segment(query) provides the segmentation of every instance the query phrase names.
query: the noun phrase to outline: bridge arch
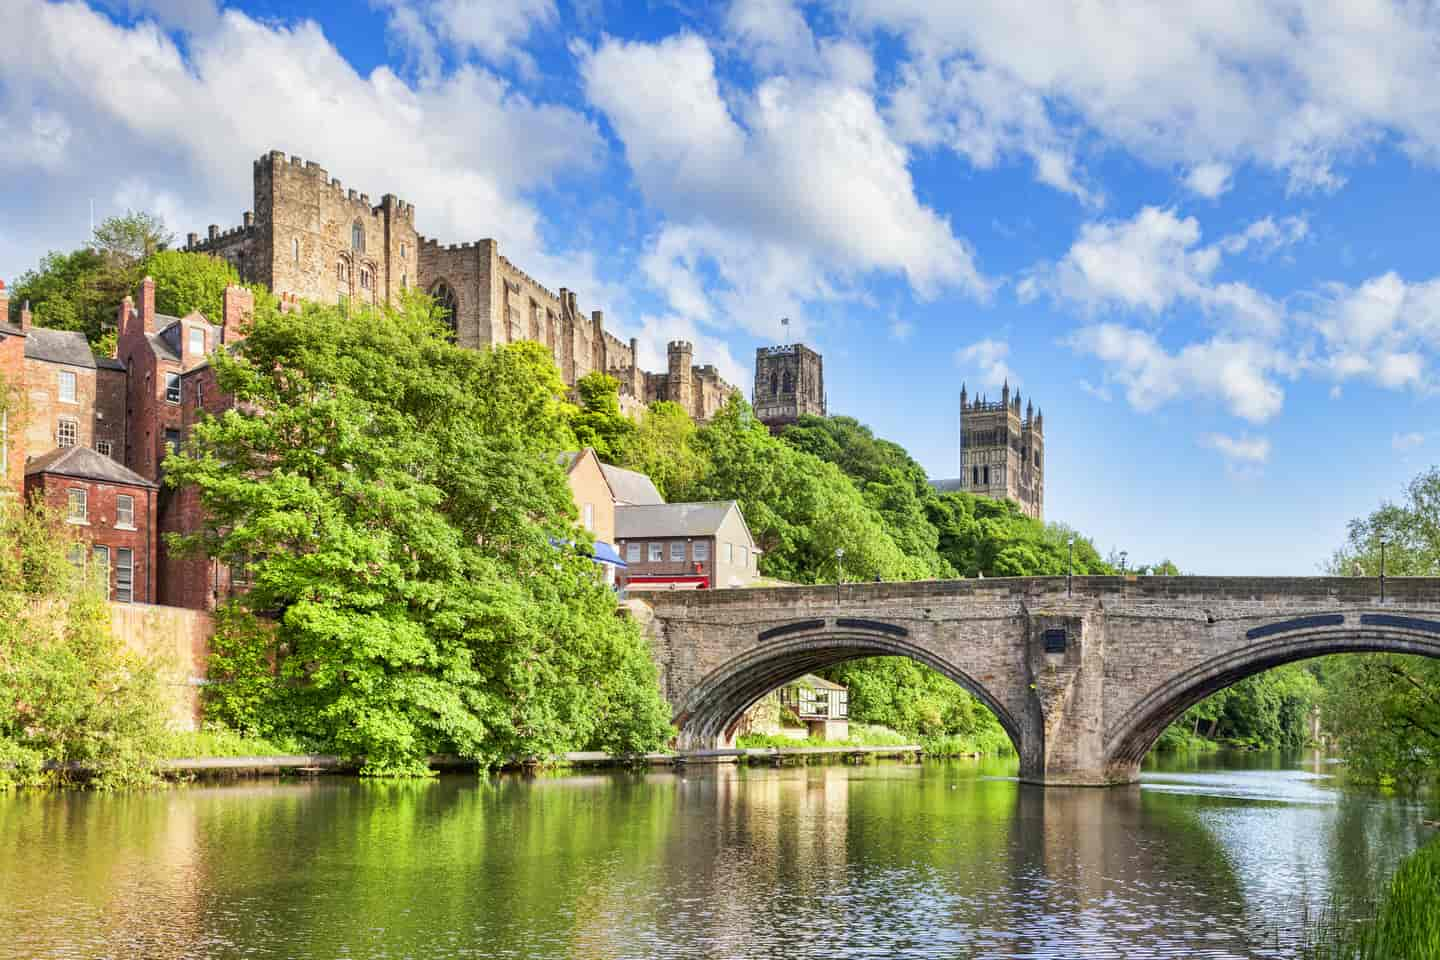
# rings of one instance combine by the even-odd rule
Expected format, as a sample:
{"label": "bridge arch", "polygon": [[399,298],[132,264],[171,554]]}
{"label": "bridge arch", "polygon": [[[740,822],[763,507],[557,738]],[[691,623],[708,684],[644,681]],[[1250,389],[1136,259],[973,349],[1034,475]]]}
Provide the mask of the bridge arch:
{"label": "bridge arch", "polygon": [[743,712],[767,693],[806,674],[855,659],[885,656],[902,656],[931,667],[979,699],[995,715],[1019,753],[1021,736],[1019,721],[991,690],[941,655],[905,637],[853,628],[821,626],[817,626],[741,652],[718,666],[693,686],[675,714],[679,749],[710,749],[730,740]]}
{"label": "bridge arch", "polygon": [[1440,658],[1440,623],[1397,616],[1378,615],[1363,618],[1381,622],[1357,627],[1300,630],[1233,649],[1174,675],[1147,693],[1107,727],[1105,750],[1109,768],[1121,778],[1133,779],[1133,773],[1167,727],[1190,708],[1216,693],[1251,676],[1285,664],[1331,654],[1352,653],[1386,653],[1409,654]]}

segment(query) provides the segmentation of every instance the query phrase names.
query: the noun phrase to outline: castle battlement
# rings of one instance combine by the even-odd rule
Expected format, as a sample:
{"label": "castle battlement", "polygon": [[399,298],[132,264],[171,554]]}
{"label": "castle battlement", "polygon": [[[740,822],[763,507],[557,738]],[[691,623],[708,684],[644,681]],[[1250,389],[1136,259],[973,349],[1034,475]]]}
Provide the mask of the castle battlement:
{"label": "castle battlement", "polygon": [[756,355],[763,356],[776,356],[789,355],[795,353],[797,349],[797,345],[793,344],[787,345],[777,345],[759,348]]}

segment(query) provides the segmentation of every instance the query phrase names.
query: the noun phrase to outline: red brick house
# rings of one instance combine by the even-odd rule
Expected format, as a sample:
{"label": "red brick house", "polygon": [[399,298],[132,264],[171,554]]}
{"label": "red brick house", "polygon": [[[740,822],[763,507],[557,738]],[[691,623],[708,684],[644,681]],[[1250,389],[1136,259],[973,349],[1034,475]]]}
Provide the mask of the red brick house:
{"label": "red brick house", "polygon": [[158,553],[156,514],[158,485],[88,447],[73,446],[54,450],[29,462],[25,469],[25,491],[27,499],[38,497],[81,531],[81,539],[90,547],[87,555],[76,559],[104,565],[108,572],[111,599],[119,602],[156,603],[156,560]]}

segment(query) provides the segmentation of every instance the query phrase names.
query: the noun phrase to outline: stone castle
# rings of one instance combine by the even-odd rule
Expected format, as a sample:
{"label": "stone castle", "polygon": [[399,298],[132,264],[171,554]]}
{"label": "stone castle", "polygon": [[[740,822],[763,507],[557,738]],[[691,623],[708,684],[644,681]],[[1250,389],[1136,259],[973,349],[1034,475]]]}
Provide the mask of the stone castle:
{"label": "stone castle", "polygon": [[184,249],[222,257],[234,265],[244,282],[262,283],[283,300],[297,299],[325,303],[393,304],[405,289],[418,289],[432,296],[448,313],[455,341],[463,347],[483,347],[529,339],[549,348],[567,386],[597,370],[619,379],[622,409],[632,412],[657,399],[677,402],[697,421],[709,420],[735,388],[722,379],[714,365],[694,365],[692,344],[680,340],[668,344],[668,368],[662,372],[643,371],[637,362],[638,340],[622,341],[606,331],[602,312],[581,313],[574,290],[551,291],[502,256],[494,239],[446,245],[417,233],[414,207],[387,193],[374,206],[368,194],[345,188],[319,164],[273,150],[253,163],[253,210],[244,212],[241,225],[225,231],[211,224],[205,237],[190,233]]}
{"label": "stone castle", "polygon": [[958,491],[1015,501],[1026,516],[1044,520],[1044,446],[1043,411],[1037,413],[1028,401],[1022,414],[1019,390],[1012,396],[1007,380],[1003,386],[1000,402],[992,402],[978,395],[971,400],[963,383],[960,395],[960,426],[961,444],[960,477],[933,483],[940,492]]}
{"label": "stone castle", "polygon": [[826,416],[826,397],[824,388],[822,356],[802,343],[758,348],[756,352],[752,407],[757,418],[774,432],[778,432],[804,415]]}

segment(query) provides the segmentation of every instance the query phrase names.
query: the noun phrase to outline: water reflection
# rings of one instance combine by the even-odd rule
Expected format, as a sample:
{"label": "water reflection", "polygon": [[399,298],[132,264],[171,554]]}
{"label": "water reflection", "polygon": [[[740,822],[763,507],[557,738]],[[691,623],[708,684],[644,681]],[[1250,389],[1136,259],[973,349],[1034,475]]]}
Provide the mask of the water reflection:
{"label": "water reflection", "polygon": [[24,794],[0,798],[0,957],[569,957],[588,958],[715,957],[1222,957],[1289,956],[1299,917],[1338,896],[1362,900],[1422,838],[1417,807],[1369,794],[1343,792],[1313,763],[1303,769],[1267,758],[1205,759],[1148,771],[1143,786],[1110,790],[1044,790],[1016,783],[1012,764],[969,761],[766,769],[718,767],[691,771],[444,779],[432,783],[370,784],[340,779],[179,789],[144,795]]}

